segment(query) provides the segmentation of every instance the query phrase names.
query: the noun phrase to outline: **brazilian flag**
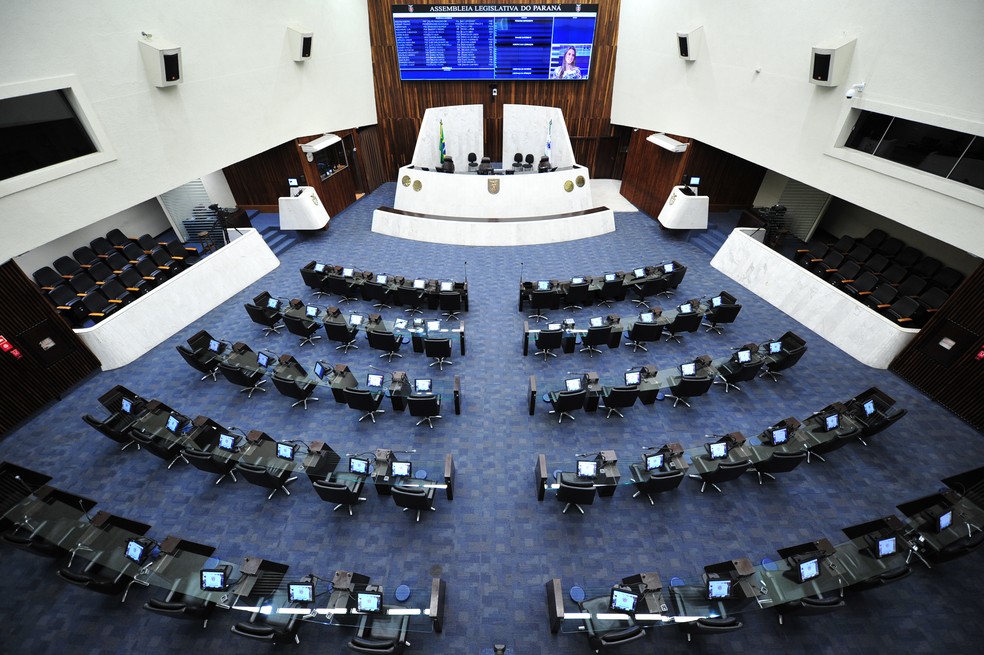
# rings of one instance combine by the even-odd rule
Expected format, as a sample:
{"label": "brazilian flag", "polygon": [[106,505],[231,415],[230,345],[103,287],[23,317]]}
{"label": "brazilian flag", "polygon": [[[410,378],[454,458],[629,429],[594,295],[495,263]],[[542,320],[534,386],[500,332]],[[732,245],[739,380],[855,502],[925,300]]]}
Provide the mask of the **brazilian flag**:
{"label": "brazilian flag", "polygon": [[443,120],[440,121],[440,137],[439,141],[440,159],[440,163],[444,164],[443,163],[446,155],[446,146],[443,125]]}

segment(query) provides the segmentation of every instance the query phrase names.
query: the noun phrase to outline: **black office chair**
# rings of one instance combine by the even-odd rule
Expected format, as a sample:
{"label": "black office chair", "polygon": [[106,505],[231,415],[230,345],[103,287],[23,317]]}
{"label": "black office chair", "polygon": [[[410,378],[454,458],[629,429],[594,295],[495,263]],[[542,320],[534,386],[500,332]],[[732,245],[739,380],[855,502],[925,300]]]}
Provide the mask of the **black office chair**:
{"label": "black office chair", "polygon": [[490,157],[482,157],[481,161],[478,167],[477,173],[480,175],[491,175],[493,171]]}
{"label": "black office chair", "polygon": [[335,347],[336,351],[340,349],[347,353],[349,349],[356,349],[360,348],[356,345],[356,339],[358,332],[357,328],[348,324],[343,322],[325,321],[324,325],[327,337],[330,341],[334,341],[343,344]]}
{"label": "black office chair", "polygon": [[757,474],[760,486],[763,482],[763,476],[767,477],[773,480],[777,478],[772,474],[789,472],[796,468],[800,464],[807,460],[808,453],[805,450],[796,452],[788,453],[780,451],[774,452],[769,458],[752,464],[751,471]]}
{"label": "black office chair", "polygon": [[230,382],[241,387],[239,392],[248,392],[248,399],[252,397],[253,393],[257,391],[266,392],[261,386],[266,383],[265,375],[265,371],[261,369],[249,370],[223,362],[218,362],[218,371]]}
{"label": "black office chair", "polygon": [[675,291],[684,278],[687,270],[687,267],[674,260],[674,268],[667,276],[667,288],[658,295],[669,297],[673,295]]}
{"label": "black office chair", "polygon": [[147,610],[171,618],[198,621],[202,622],[202,628],[207,627],[208,621],[217,605],[212,601],[200,598],[172,589],[163,599],[153,598],[149,599],[142,607]]}
{"label": "black office chair", "polygon": [[318,401],[320,399],[312,395],[318,387],[317,381],[309,379],[299,379],[295,377],[290,377],[282,376],[275,372],[272,377],[273,383],[281,394],[295,400],[291,407],[295,407],[301,403],[306,411],[308,402]]}
{"label": "black office chair", "polygon": [[453,362],[449,358],[452,352],[452,346],[450,338],[424,338],[424,350],[426,356],[435,360],[429,364],[429,368],[435,365],[439,365],[439,370],[443,370],[443,365],[453,365]]}
{"label": "black office chair", "polygon": [[170,441],[141,430],[135,429],[131,429],[130,434],[131,439],[136,443],[144,450],[161,459],[168,462],[168,471],[172,468],[174,464],[179,461],[188,462],[183,453],[189,448],[176,441]]}
{"label": "black office chair", "polygon": [[585,514],[582,505],[589,505],[593,503],[596,494],[596,490],[593,482],[570,479],[563,472],[559,477],[556,499],[560,502],[566,503],[565,507],[562,513],[566,513],[572,506],[578,509],[581,514]]}
{"label": "black office chair", "polygon": [[462,310],[462,294],[458,291],[442,291],[439,295],[439,308],[446,320],[450,321],[451,319],[460,320],[459,314]]}
{"label": "black office chair", "polygon": [[354,409],[364,413],[359,419],[360,422],[367,417],[371,418],[372,422],[376,422],[375,415],[384,413],[386,411],[379,408],[384,396],[382,393],[374,393],[368,390],[361,389],[357,389],[349,387],[345,389],[345,399],[347,404],[350,409]]}
{"label": "black office chair", "polygon": [[264,466],[240,461],[236,464],[234,471],[239,472],[249,483],[272,490],[266,499],[270,500],[277,491],[283,491],[287,496],[291,495],[286,486],[298,478],[291,476],[292,471],[287,468],[272,470]]}
{"label": "black office chair", "polygon": [[518,152],[514,154],[513,161],[513,165],[512,163],[513,168],[518,170],[522,169],[523,165],[523,154]]}
{"label": "black office chair", "polygon": [[605,595],[580,602],[578,607],[589,617],[584,619],[584,627],[589,644],[595,653],[619,647],[645,637],[645,631],[630,618],[628,627],[625,620],[598,619],[597,616],[613,611],[609,607],[609,596]]}
{"label": "black office chair", "polygon": [[281,314],[279,310],[258,306],[252,303],[246,303],[244,306],[251,320],[256,323],[264,326],[264,336],[268,336],[272,333],[280,334],[280,329],[284,327]]}
{"label": "black office chair", "polygon": [[[238,635],[274,644],[292,643],[299,644],[298,630],[303,623],[301,614],[295,614],[265,613],[261,611],[253,612],[248,621],[235,623],[231,628],[231,632]],[[269,606],[273,603],[270,598],[258,604],[262,606]]]}
{"label": "black office chair", "polygon": [[339,476],[331,480],[313,480],[312,484],[319,497],[326,502],[337,503],[333,509],[335,511],[342,507],[347,507],[349,515],[353,515],[352,507],[359,502],[365,502],[366,498],[360,496],[363,489],[365,480],[363,476],[343,474],[344,478]]}
{"label": "black office chair", "polygon": [[669,277],[658,277],[646,280],[644,282],[632,284],[631,287],[637,297],[631,301],[636,305],[646,309],[651,309],[646,298],[657,296],[668,288]]}
{"label": "black office chair", "polygon": [[369,329],[366,334],[370,348],[383,351],[379,358],[385,357],[391,362],[394,357],[404,357],[398,352],[403,342],[401,337],[392,333]]}
{"label": "black office chair", "polygon": [[601,354],[602,351],[595,346],[607,344],[611,336],[612,332],[610,327],[606,325],[589,327],[586,333],[582,334],[580,343],[584,346],[578,352],[588,352],[590,358],[595,353]]}
{"label": "black office chair", "polygon": [[830,613],[844,607],[845,603],[842,597],[838,596],[829,596],[827,597],[806,597],[776,606],[775,609],[777,613],[779,624],[782,625],[785,616],[790,615],[810,616]]}
{"label": "black office chair", "polygon": [[773,381],[778,382],[778,378],[782,376],[782,371],[791,368],[800,360],[807,350],[807,346],[804,344],[787,349],[784,343],[782,352],[774,356],[771,360],[767,360],[758,376],[762,377],[769,376]]}
{"label": "black office chair", "polygon": [[558,356],[552,351],[556,349],[561,348],[563,343],[564,331],[559,329],[555,330],[542,330],[537,333],[534,340],[537,350],[533,356],[543,355],[545,362],[549,356]]}
{"label": "black office chair", "polygon": [[305,285],[312,289],[315,297],[319,298],[330,293],[327,289],[327,274],[314,270],[317,261],[312,260],[300,268],[301,277]]}
{"label": "black office chair", "polygon": [[423,312],[420,307],[424,300],[422,291],[411,286],[399,286],[396,293],[398,304],[404,307],[404,312],[408,313],[411,317],[415,314],[422,314]]}
{"label": "black office chair", "polygon": [[300,337],[299,348],[306,344],[313,344],[313,341],[321,338],[321,335],[315,334],[323,323],[306,317],[298,317],[287,314],[283,314],[283,319],[288,331]]}
{"label": "black office chair", "polygon": [[681,377],[677,384],[670,388],[670,392],[665,394],[665,399],[673,399],[673,407],[680,403],[685,404],[689,409],[690,405],[686,399],[705,394],[710,388],[714,381],[714,377],[706,376],[687,376]]}
{"label": "black office chair", "polygon": [[45,266],[33,272],[32,276],[35,281],[43,290],[48,291],[64,283],[65,279],[57,272],[49,266]]}
{"label": "black office chair", "polygon": [[233,458],[221,459],[217,458],[210,452],[194,449],[189,449],[184,452],[185,460],[196,468],[203,471],[219,475],[214,484],[217,485],[227,476],[231,477],[233,483],[238,482],[233,469],[236,465],[237,461]]}
{"label": "black office chair", "polygon": [[370,655],[401,655],[410,644],[407,640],[407,634],[410,616],[405,615],[382,613],[374,615],[363,615],[357,635],[350,640],[348,647],[355,652]]}
{"label": "black office chair", "polygon": [[644,493],[650,502],[654,505],[652,494],[674,490],[680,485],[685,476],[685,470],[681,469],[655,473],[642,471],[636,463],[632,466],[633,476],[633,483],[637,490],[633,495],[634,498]]}
{"label": "black office chair", "polygon": [[327,279],[328,289],[331,294],[339,297],[338,304],[357,300],[357,297],[352,295],[355,287],[347,279],[340,275],[334,274],[328,274]]}
{"label": "black office chair", "polygon": [[455,169],[453,159],[450,155],[445,155],[441,164],[440,170],[441,170],[445,173],[454,173]]}
{"label": "black office chair", "polygon": [[470,152],[467,156],[468,166],[468,170],[471,171],[477,169],[478,165],[478,161],[476,153]]}
{"label": "black office chair", "polygon": [[708,320],[702,323],[705,328],[705,332],[714,332],[718,334],[723,334],[723,329],[719,325],[733,323],[742,309],[742,305],[736,303],[722,304],[713,308],[703,317]]}
{"label": "black office chair", "polygon": [[419,522],[421,513],[423,510],[436,511],[433,505],[436,489],[434,486],[424,487],[409,486],[397,484],[391,489],[391,494],[395,503],[398,507],[402,507],[405,511],[412,510],[416,511],[416,522]]}
{"label": "black office chair", "polygon": [[621,279],[616,279],[612,280],[606,280],[598,291],[598,296],[599,304],[610,308],[615,302],[624,300],[626,291],[625,287]]}
{"label": "black office chair", "polygon": [[97,419],[89,414],[84,414],[82,417],[83,421],[112,440],[122,445],[120,452],[125,451],[128,447],[136,445],[137,450],[140,450],[140,445],[133,440],[129,433],[129,428],[134,421],[133,418],[119,424],[115,414],[104,420]]}
{"label": "black office chair", "polygon": [[691,642],[693,634],[705,634],[709,635],[720,634],[736,631],[743,627],[743,623],[735,617],[701,617],[698,620],[679,624],[682,630],[686,633],[688,642]]}
{"label": "black office chair", "polygon": [[741,364],[733,361],[730,361],[718,369],[717,377],[714,381],[714,384],[724,384],[726,394],[733,388],[740,392],[741,390],[737,383],[748,381],[755,379],[766,362],[760,359]]}
{"label": "black office chair", "polygon": [[607,411],[606,419],[610,418],[612,414],[616,414],[621,418],[625,418],[619,410],[631,407],[635,402],[639,394],[639,390],[637,386],[626,386],[624,387],[614,387],[607,389],[602,398],[603,405]]}
{"label": "black office chair", "polygon": [[528,316],[528,319],[534,319],[537,323],[541,320],[548,320],[547,316],[542,314],[540,310],[551,309],[557,309],[559,302],[559,297],[555,292],[547,290],[535,290],[530,293],[529,299],[531,307],[535,313]]}
{"label": "black office chair", "polygon": [[569,412],[583,408],[587,393],[586,389],[582,389],[578,391],[564,391],[551,394],[550,401],[553,408],[549,413],[558,415],[558,423],[561,423],[565,416],[574,421],[575,419]]}
{"label": "black office chair", "polygon": [[644,343],[654,343],[659,341],[663,332],[663,325],[653,322],[645,322],[637,320],[626,334],[626,344],[632,346],[634,352],[641,348],[644,352],[649,352]]}
{"label": "black office chair", "polygon": [[700,328],[702,319],[701,315],[694,311],[690,312],[678,312],[671,323],[663,327],[667,342],[673,340],[680,344],[681,341],[681,334],[687,332],[695,332]]}
{"label": "black office chair", "polygon": [[[110,596],[114,596],[124,593],[134,578],[132,574],[121,571],[97,561],[85,561],[77,558],[78,565],[74,566],[69,565],[58,570],[57,575],[65,581],[88,590]],[[128,567],[126,569],[135,573],[135,569]]]}
{"label": "black office chair", "polygon": [[737,479],[748,470],[751,464],[750,459],[736,462],[723,462],[716,468],[697,474],[690,474],[689,478],[699,479],[703,482],[700,491],[703,494],[708,484],[721,493],[721,489],[717,486],[720,483],[731,481]]}
{"label": "black office chair", "polygon": [[581,310],[589,299],[589,284],[585,282],[583,283],[573,283],[569,285],[563,298],[563,310],[568,311]]}
{"label": "black office chair", "polygon": [[198,371],[204,373],[200,379],[201,382],[210,377],[214,382],[217,378],[218,368],[219,361],[214,352],[204,349],[204,351],[196,353],[183,344],[178,344],[176,349],[185,361],[191,366]]}
{"label": "black office chair", "polygon": [[407,405],[410,415],[414,417],[423,417],[415,423],[418,426],[425,422],[433,429],[433,420],[443,418],[440,414],[441,408],[441,399],[439,395],[435,394],[427,394],[407,397]]}
{"label": "black office chair", "polygon": [[525,156],[525,160],[523,166],[524,170],[531,170],[535,160],[533,154],[530,153]]}
{"label": "black office chair", "polygon": [[367,281],[364,286],[365,295],[369,300],[373,301],[373,307],[379,309],[385,308],[387,309],[391,308],[390,302],[392,301],[393,289],[386,284],[373,281]]}

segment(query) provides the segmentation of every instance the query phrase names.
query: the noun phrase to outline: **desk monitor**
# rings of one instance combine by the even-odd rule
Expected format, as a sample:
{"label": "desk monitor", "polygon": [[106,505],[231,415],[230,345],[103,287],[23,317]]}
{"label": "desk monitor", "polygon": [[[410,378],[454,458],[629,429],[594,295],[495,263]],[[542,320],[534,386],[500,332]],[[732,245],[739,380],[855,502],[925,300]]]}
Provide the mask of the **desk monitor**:
{"label": "desk monitor", "polygon": [[615,281],[616,279],[616,274],[614,273],[606,273],[603,279],[607,282]]}
{"label": "desk monitor", "polygon": [[349,322],[351,326],[356,327],[360,326],[362,324],[364,317],[359,314],[352,313],[349,318]]}
{"label": "desk monitor", "polygon": [[451,281],[441,281],[440,284],[440,291],[445,292],[453,291],[454,287],[454,283]]}
{"label": "desk monitor", "polygon": [[350,278],[354,276],[354,269],[352,268],[347,267],[343,267],[342,272],[342,276],[346,278]]}
{"label": "desk monitor", "polygon": [[171,414],[166,421],[166,428],[173,433],[177,434],[180,428],[181,422],[179,418]]}
{"label": "desk monitor", "polygon": [[125,397],[121,399],[121,411],[125,413],[132,413],[132,400]]}
{"label": "desk monitor", "polygon": [[210,339],[208,348],[211,352],[220,353],[222,349],[222,343],[218,340]]}
{"label": "desk monitor", "polygon": [[226,434],[220,434],[218,438],[218,448],[230,452],[235,452],[235,447],[236,439],[234,435]]}
{"label": "desk monitor", "polygon": [[565,380],[566,391],[573,392],[581,390],[582,386],[582,382],[581,378],[571,378]]}
{"label": "desk monitor", "polygon": [[364,458],[354,457],[349,457],[349,472],[360,475],[368,475],[369,471],[369,460]]}
{"label": "desk monitor", "polygon": [[870,417],[875,414],[876,411],[874,399],[869,399],[863,403],[862,407],[865,415],[865,417]]}
{"label": "desk monitor", "polygon": [[325,365],[321,361],[317,361],[314,367],[314,373],[319,379],[323,380],[326,373]]}
{"label": "desk monitor", "polygon": [[597,460],[577,460],[577,469],[576,473],[578,478],[589,478],[594,479],[597,475]]}
{"label": "desk monitor", "polygon": [[430,394],[432,390],[432,379],[415,379],[414,384],[414,394]]}
{"label": "desk monitor", "polygon": [[142,564],[150,553],[152,544],[146,540],[140,539],[136,539],[130,538],[124,546],[124,557],[138,564]]}
{"label": "desk monitor", "polygon": [[310,583],[288,583],[288,602],[305,603],[313,602],[314,598],[314,585]]}
{"label": "desk monitor", "polygon": [[774,341],[769,343],[769,354],[778,354],[782,352],[782,341]]}
{"label": "desk monitor", "polygon": [[394,323],[394,330],[401,330],[406,328],[408,324],[408,320],[401,318],[397,318]]}
{"label": "desk monitor", "polygon": [[692,362],[690,363],[686,363],[681,365],[681,374],[684,376],[694,376],[696,373],[696,364]]}
{"label": "desk monitor", "polygon": [[258,366],[262,367],[266,367],[270,365],[271,359],[269,355],[263,352],[257,352],[257,362]]}
{"label": "desk monitor", "polygon": [[701,178],[698,176],[689,176],[687,186],[694,187],[698,187],[700,184]]}
{"label": "desk monitor", "polygon": [[663,269],[664,273],[670,273],[674,271],[674,265],[671,261],[670,263],[666,263],[663,265]]}
{"label": "desk monitor", "polygon": [[277,298],[272,297],[267,300],[267,308],[274,309],[278,309],[280,303]]}
{"label": "desk monitor", "polygon": [[713,443],[704,444],[708,452],[710,459],[725,459],[728,455],[728,442],[717,442]]}
{"label": "desk monitor", "polygon": [[564,325],[566,329],[573,329],[575,324],[575,322],[573,318],[566,318],[568,319],[564,319],[563,324]]}
{"label": "desk monitor", "polygon": [[368,373],[367,376],[366,387],[372,390],[377,390],[382,388],[383,380],[383,375],[376,373]]}
{"label": "desk monitor", "polygon": [[391,461],[391,475],[395,477],[411,477],[412,473],[412,462],[408,461]]}
{"label": "desk monitor", "polygon": [[375,282],[378,284],[386,284],[387,282],[387,275],[383,274],[377,274],[375,277]]}
{"label": "desk monitor", "polygon": [[298,182],[298,178],[290,177],[288,177],[287,179],[289,187],[296,187],[299,185]]}
{"label": "desk monitor", "polygon": [[439,320],[428,320],[426,323],[426,329],[429,331],[433,331],[435,332],[440,330],[441,324]]}
{"label": "desk monitor", "polygon": [[322,273],[324,272],[326,267],[325,264],[321,263],[316,263],[314,267],[314,271],[317,272]]}
{"label": "desk monitor", "polygon": [[227,586],[226,576],[227,572],[225,569],[202,569],[200,572],[200,586],[202,591],[224,591]]}
{"label": "desk monitor", "polygon": [[664,463],[664,453],[644,453],[645,466],[647,471],[654,471],[662,468]]}
{"label": "desk monitor", "polygon": [[420,290],[425,289],[426,283],[425,279],[418,278],[413,281],[413,288]]}
{"label": "desk monitor", "polygon": [[876,558],[881,558],[893,555],[897,552],[897,540],[895,536],[889,536],[877,540],[873,552]]}
{"label": "desk monitor", "polygon": [[539,280],[536,285],[536,289],[539,291],[546,291],[550,289],[551,285],[550,280]]}
{"label": "desk monitor", "polygon": [[720,296],[716,296],[712,298],[711,303],[712,307],[719,307],[722,303],[722,297]]}
{"label": "desk monitor", "polygon": [[684,303],[679,306],[678,311],[681,313],[690,313],[694,310],[691,303]]}
{"label": "desk monitor", "polygon": [[277,457],[281,459],[292,461],[294,457],[295,445],[287,443],[277,443]]}
{"label": "desk monitor", "polygon": [[547,327],[548,330],[561,330],[562,328],[562,324],[560,323],[549,323]]}
{"label": "desk monitor", "polygon": [[769,441],[772,446],[778,446],[788,441],[788,429],[784,426],[779,428],[770,428],[769,433]]}
{"label": "desk monitor", "polygon": [[571,278],[571,283],[574,284],[581,284],[585,282],[585,278],[581,276],[576,276]]}
{"label": "desk monitor", "polygon": [[738,362],[743,364],[751,362],[751,351],[746,349],[741,350],[737,351],[736,356]]}
{"label": "desk monitor", "polygon": [[310,318],[317,317],[319,309],[315,306],[306,306],[306,316]]}
{"label": "desk monitor", "polygon": [[592,317],[589,322],[590,327],[597,327],[602,326],[604,321],[603,317]]}
{"label": "desk monitor", "polygon": [[804,583],[819,576],[820,574],[819,558],[814,557],[798,564],[799,582]]}
{"label": "desk monitor", "polygon": [[653,311],[646,312],[640,313],[639,317],[640,321],[646,323],[653,323],[655,319]]}
{"label": "desk monitor", "polygon": [[609,610],[631,614],[635,612],[640,595],[632,592],[628,590],[617,588],[612,588],[609,605]]}
{"label": "desk monitor", "polygon": [[707,599],[712,600],[727,599],[731,597],[732,593],[732,585],[733,581],[729,579],[709,579],[707,582]]}
{"label": "desk monitor", "polygon": [[951,509],[943,513],[936,519],[935,524],[936,531],[941,533],[951,526],[953,517],[953,510]]}
{"label": "desk monitor", "polygon": [[839,414],[835,412],[835,413],[823,414],[824,426],[824,431],[830,431],[838,429],[839,425]]}
{"label": "desk monitor", "polygon": [[639,278],[645,277],[645,269],[644,267],[641,267],[634,269],[633,273],[634,277]]}
{"label": "desk monitor", "polygon": [[639,385],[641,381],[641,371],[629,371],[624,374],[624,381],[626,386],[630,386]]}
{"label": "desk monitor", "polygon": [[360,613],[380,613],[382,610],[382,593],[374,592],[361,591],[356,593],[356,611]]}

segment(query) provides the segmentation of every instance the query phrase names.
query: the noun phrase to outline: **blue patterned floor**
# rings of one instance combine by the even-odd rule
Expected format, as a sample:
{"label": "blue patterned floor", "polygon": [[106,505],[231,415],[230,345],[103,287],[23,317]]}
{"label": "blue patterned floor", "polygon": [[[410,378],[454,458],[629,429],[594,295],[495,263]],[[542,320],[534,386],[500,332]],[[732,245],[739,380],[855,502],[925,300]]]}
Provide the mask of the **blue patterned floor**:
{"label": "blue patterned floor", "polygon": [[[292,573],[328,576],[338,567],[370,574],[391,593],[399,583],[425,587],[433,574],[448,580],[448,617],[444,634],[413,635],[411,653],[479,653],[497,640],[509,644],[518,655],[590,652],[579,635],[550,635],[546,620],[544,582],[558,576],[568,585],[606,586],[629,574],[652,570],[693,581],[704,564],[740,556],[775,556],[775,549],[824,536],[842,542],[840,528],[891,513],[897,503],[936,491],[940,478],[982,464],[984,445],[981,435],[890,372],[866,368],[709,266],[708,239],[667,233],[642,213],[617,213],[614,234],[561,244],[508,248],[459,247],[412,242],[370,233],[371,210],[393,202],[394,185],[387,184],[332,219],[329,230],[302,237],[284,254],[279,268],[126,368],[95,375],[0,442],[0,457],[51,474],[57,486],[100,500],[98,508],[153,524],[152,537],[172,535],[215,545],[226,559],[251,554],[290,564]],[[302,349],[289,332],[265,338],[241,306],[260,291],[312,300],[297,270],[311,259],[404,275],[469,280],[471,305],[466,315],[469,353],[441,374],[412,352],[392,367],[445,380],[462,376],[463,415],[447,411],[433,430],[387,411],[374,426],[324,394],[306,413],[273,390],[248,399],[223,380],[202,382],[173,349],[202,327],[223,338],[294,355],[308,368],[318,358],[349,364],[359,378],[380,361],[366,346],[340,357],[324,339]],[[213,478],[191,467],[166,468],[147,453],[124,452],[78,419],[84,412],[101,413],[96,397],[118,383],[190,415],[205,414],[226,425],[260,429],[282,439],[324,440],[341,453],[384,447],[417,449],[417,459],[437,460],[452,452],[459,468],[455,501],[441,499],[419,524],[371,491],[352,519],[321,502],[303,477],[293,485],[294,493],[267,501],[262,490],[242,483],[213,485]],[[845,399],[874,384],[896,398],[910,413],[894,429],[873,439],[868,448],[853,445],[760,487],[752,475],[723,487],[724,493],[700,493],[694,480],[657,499],[657,507],[631,496],[628,486],[586,508],[586,515],[566,514],[553,498],[537,503],[531,476],[536,453],[545,453],[550,464],[572,465],[577,452],[614,448],[627,468],[644,446],[673,440],[697,447],[707,434],[740,430],[750,437],[782,417],[807,415],[832,401]],[[656,629],[626,652],[876,653],[897,650],[913,653],[968,652],[984,632],[978,622],[983,610],[979,556],[925,570],[894,586],[847,598],[848,610],[822,617],[791,619],[781,628],[771,610],[746,614],[744,631],[688,642],[675,628]],[[662,343],[635,355],[625,347],[595,356],[565,354],[549,362],[521,356],[522,315],[515,308],[521,269],[526,279],[598,273],[671,259],[689,265],[677,299],[730,291],[745,307],[724,335],[686,334],[682,344]],[[125,605],[61,582],[50,563],[6,547],[1,551],[8,578],[0,604],[0,652],[39,655],[72,652],[98,654],[215,652],[266,653],[270,647],[228,633],[234,617],[220,613],[204,631],[195,623],[169,620],[140,609],[149,592],[136,588]],[[560,381],[569,371],[593,370],[610,379],[642,363],[666,368],[705,353],[718,357],[730,347],[779,335],[790,328],[807,340],[810,351],[779,383],[756,380],[727,395],[717,386],[687,409],[663,403],[630,408],[622,421],[578,413],[576,422],[557,425],[541,403],[535,416],[527,416],[525,396],[528,375]],[[344,652],[348,634],[311,624],[302,630],[298,653]],[[627,300],[610,311],[633,313]],[[583,318],[602,312],[585,308]]]}

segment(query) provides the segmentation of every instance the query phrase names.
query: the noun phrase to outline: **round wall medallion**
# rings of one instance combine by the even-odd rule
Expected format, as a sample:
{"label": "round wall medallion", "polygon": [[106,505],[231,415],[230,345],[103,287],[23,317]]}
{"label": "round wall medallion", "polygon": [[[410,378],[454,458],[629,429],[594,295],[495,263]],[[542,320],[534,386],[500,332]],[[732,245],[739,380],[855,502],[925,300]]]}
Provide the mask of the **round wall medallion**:
{"label": "round wall medallion", "polygon": [[404,175],[401,180],[403,186],[407,187],[411,185],[411,180],[409,176],[408,175]]}
{"label": "round wall medallion", "polygon": [[566,192],[572,192],[574,188],[574,184],[571,180],[567,180],[564,184],[564,188]]}
{"label": "round wall medallion", "polygon": [[419,192],[422,188],[422,184],[420,180],[415,180],[413,183],[412,187],[415,192]]}
{"label": "round wall medallion", "polygon": [[577,187],[583,187],[585,183],[585,180],[584,176],[580,175],[575,178],[575,183]]}

